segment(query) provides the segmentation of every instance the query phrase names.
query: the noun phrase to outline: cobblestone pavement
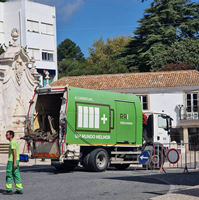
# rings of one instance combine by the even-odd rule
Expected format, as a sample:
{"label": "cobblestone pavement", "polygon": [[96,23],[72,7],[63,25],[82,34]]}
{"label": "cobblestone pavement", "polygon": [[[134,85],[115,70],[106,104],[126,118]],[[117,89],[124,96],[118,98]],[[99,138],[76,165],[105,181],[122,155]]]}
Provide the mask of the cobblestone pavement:
{"label": "cobblestone pavement", "polygon": [[149,199],[152,200],[199,200],[199,185],[192,187],[185,188],[187,189],[182,189],[173,193],[159,196],[154,198]]}

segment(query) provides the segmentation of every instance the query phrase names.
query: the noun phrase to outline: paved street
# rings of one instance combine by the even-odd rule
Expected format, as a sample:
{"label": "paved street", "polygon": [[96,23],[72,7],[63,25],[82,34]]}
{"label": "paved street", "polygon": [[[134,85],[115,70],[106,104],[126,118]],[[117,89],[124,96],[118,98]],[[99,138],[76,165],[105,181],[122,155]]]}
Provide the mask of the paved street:
{"label": "paved street", "polygon": [[[128,170],[122,171],[118,171],[113,168],[109,168],[106,172],[100,173],[96,173],[86,172],[83,168],[77,167],[74,172],[66,173],[60,173],[52,167],[47,165],[38,165],[34,166],[21,166],[21,174],[24,190],[24,195],[0,196],[0,199],[16,199],[14,200],[23,199],[53,199],[66,199],[70,200],[83,199],[101,199],[99,200],[112,199],[116,200],[125,199],[132,199],[141,200],[147,199],[171,192],[184,188],[196,185],[198,184],[196,177],[198,177],[199,173],[198,171],[194,171],[189,174],[182,174],[183,169],[175,171],[171,170],[166,174],[158,174],[158,171],[149,171],[138,169],[135,171],[131,166]],[[4,192],[5,182],[5,166],[1,165],[0,168],[0,193]]]}

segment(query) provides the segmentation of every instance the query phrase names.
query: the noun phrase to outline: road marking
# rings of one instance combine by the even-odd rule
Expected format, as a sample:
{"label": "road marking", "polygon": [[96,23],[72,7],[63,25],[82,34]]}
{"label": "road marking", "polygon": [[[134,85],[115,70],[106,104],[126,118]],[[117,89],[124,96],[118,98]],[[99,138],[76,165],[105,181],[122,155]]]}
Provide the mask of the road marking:
{"label": "road marking", "polygon": [[161,178],[154,178],[154,179],[164,182],[168,185],[170,186],[169,191],[165,194],[175,193],[173,192],[178,191],[176,189],[176,185],[174,185],[169,181],[165,180]]}
{"label": "road marking", "polygon": [[6,172],[6,170],[0,170],[0,172]]}

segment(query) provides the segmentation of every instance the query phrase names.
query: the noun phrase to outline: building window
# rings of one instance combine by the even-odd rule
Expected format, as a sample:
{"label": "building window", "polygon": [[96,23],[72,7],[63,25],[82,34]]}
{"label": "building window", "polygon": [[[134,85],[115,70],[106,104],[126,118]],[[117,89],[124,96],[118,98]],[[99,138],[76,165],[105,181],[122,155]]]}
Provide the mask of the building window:
{"label": "building window", "polygon": [[198,112],[198,94],[196,93],[187,93],[186,96],[186,106],[187,112]]}
{"label": "building window", "polygon": [[30,58],[33,57],[34,57],[35,60],[40,60],[40,50],[38,49],[28,48],[28,53]]}
{"label": "building window", "polygon": [[140,99],[143,111],[144,110],[148,110],[148,96],[146,95],[138,95],[138,96]]}
{"label": "building window", "polygon": [[41,23],[41,30],[42,34],[46,34],[53,35],[54,34],[54,30],[53,25],[49,24]]}
{"label": "building window", "polygon": [[39,22],[28,20],[27,21],[27,31],[32,32],[40,33],[39,32]]}
{"label": "building window", "polygon": [[193,128],[188,128],[188,136],[189,150],[191,151],[195,151],[197,150],[198,152],[199,148],[199,128],[195,128],[195,127]]}
{"label": "building window", "polygon": [[53,61],[53,52],[42,52],[42,60],[49,61]]}
{"label": "building window", "polygon": [[199,113],[198,104],[198,93],[187,93],[186,96],[186,109],[185,113],[186,113],[185,115],[187,120],[198,120],[198,111]]}
{"label": "building window", "polygon": [[4,22],[0,21],[0,32],[3,32],[3,23]]}

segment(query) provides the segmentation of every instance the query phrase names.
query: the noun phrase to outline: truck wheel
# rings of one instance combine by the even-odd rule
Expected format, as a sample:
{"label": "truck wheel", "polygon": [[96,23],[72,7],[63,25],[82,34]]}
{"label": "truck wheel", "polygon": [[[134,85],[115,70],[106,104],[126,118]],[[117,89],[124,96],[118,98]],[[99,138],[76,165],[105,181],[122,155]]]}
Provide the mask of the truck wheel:
{"label": "truck wheel", "polygon": [[83,167],[88,171],[90,170],[89,165],[89,161],[90,153],[89,153],[83,158],[82,163]]}
{"label": "truck wheel", "polygon": [[123,170],[127,169],[130,165],[131,164],[115,164],[114,167],[119,170]]}
{"label": "truck wheel", "polygon": [[108,162],[109,158],[107,151],[103,149],[99,148],[100,149],[96,149],[91,152],[89,157],[88,160],[88,165],[91,171],[97,172],[101,172],[106,170],[108,166]]}

